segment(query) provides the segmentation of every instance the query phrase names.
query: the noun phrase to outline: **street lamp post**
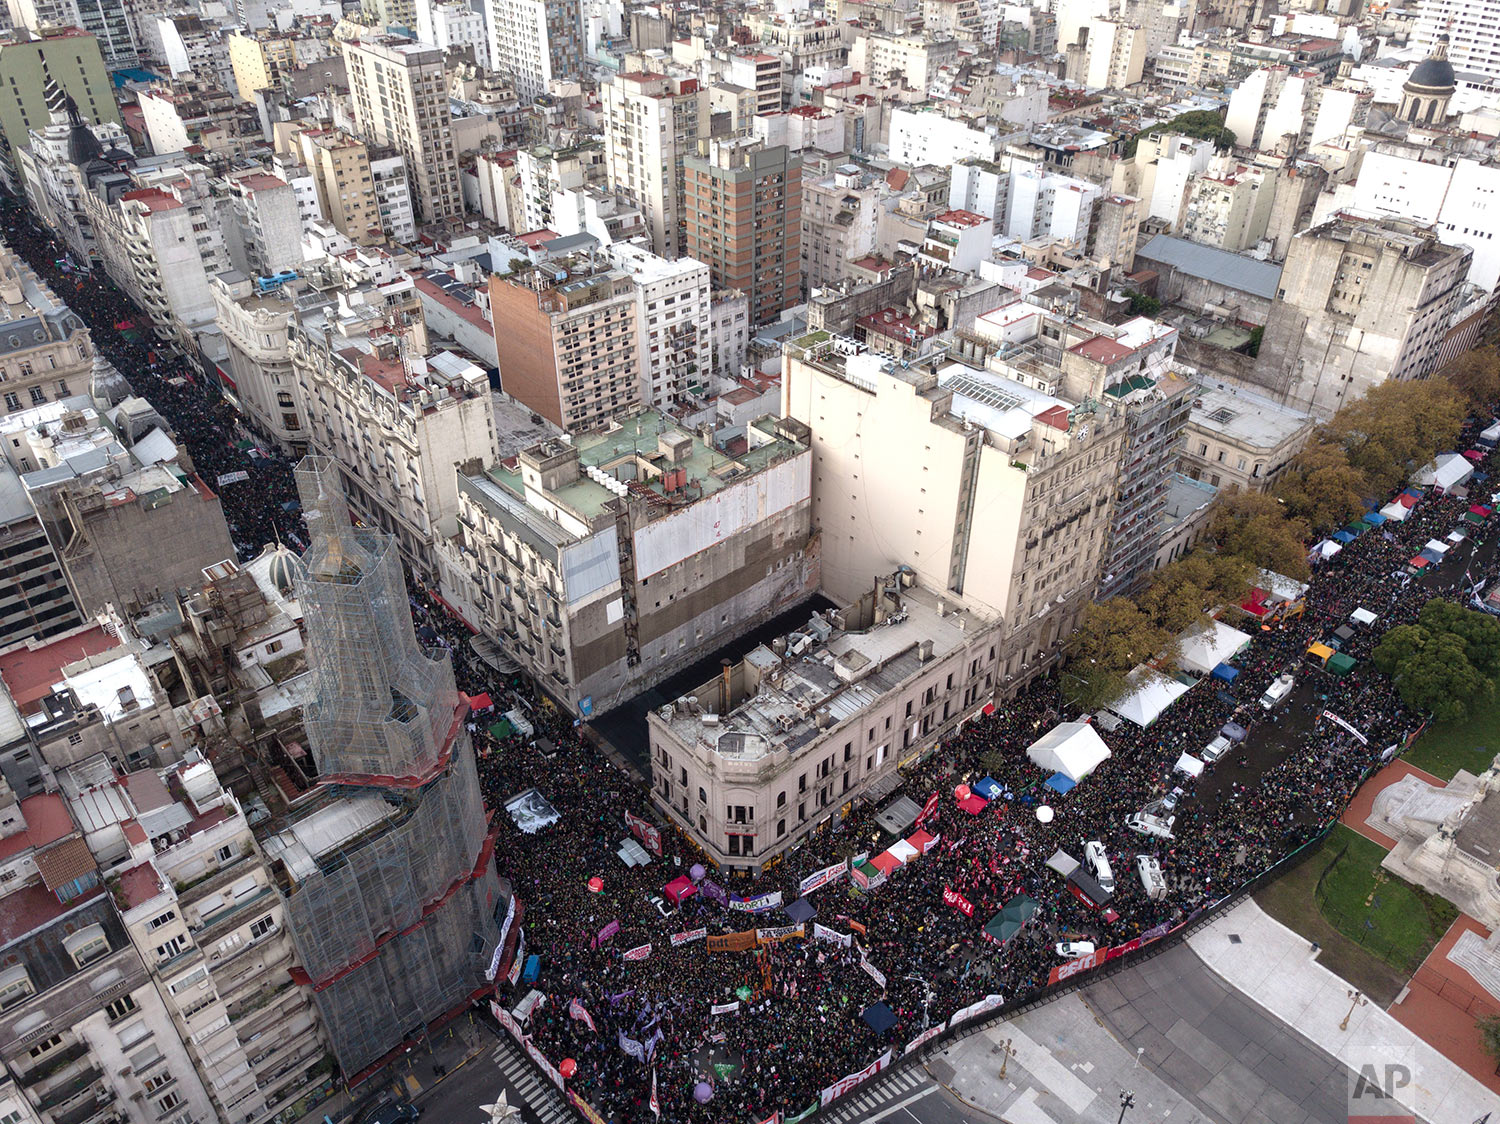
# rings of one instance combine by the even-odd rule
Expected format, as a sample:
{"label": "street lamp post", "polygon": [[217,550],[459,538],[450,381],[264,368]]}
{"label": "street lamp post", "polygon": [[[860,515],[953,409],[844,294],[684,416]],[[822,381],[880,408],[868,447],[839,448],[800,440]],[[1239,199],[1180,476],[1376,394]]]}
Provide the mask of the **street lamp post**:
{"label": "street lamp post", "polygon": [[1120,1101],[1121,1109],[1117,1124],[1122,1124],[1127,1110],[1133,1107],[1135,1103],[1133,1091],[1122,1091],[1120,1095]]}
{"label": "street lamp post", "polygon": [[1347,991],[1347,995],[1351,1000],[1351,1006],[1339,1025],[1340,1031],[1346,1031],[1354,1010],[1358,1007],[1366,1005],[1367,1001],[1356,988]]}
{"label": "street lamp post", "polygon": [[1007,1071],[1009,1058],[1015,1054],[1013,1044],[1013,1039],[1007,1038],[999,1047],[1003,1056],[1002,1067],[999,1073],[999,1078],[1004,1081]]}

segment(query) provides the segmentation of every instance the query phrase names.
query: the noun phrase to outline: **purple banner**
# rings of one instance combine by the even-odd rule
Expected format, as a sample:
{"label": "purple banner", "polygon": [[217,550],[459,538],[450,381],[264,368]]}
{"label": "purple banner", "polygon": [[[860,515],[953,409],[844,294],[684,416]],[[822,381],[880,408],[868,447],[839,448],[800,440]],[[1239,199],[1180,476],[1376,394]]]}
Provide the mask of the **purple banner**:
{"label": "purple banner", "polygon": [[701,893],[708,899],[715,902],[721,906],[728,907],[729,899],[726,891],[711,880],[704,880],[699,887]]}
{"label": "purple banner", "polygon": [[592,943],[592,947],[596,948],[600,947],[618,933],[621,927],[618,919],[610,922],[597,933]]}

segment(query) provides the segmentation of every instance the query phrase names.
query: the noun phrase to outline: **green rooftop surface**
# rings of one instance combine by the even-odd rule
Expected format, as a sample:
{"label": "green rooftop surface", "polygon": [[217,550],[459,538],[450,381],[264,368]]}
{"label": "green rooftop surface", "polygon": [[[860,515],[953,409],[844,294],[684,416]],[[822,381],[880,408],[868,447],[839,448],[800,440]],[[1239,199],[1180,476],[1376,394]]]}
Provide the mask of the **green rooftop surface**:
{"label": "green rooftop surface", "polygon": [[[615,495],[586,474],[590,465],[622,481],[641,479],[658,495],[666,495],[654,474],[641,471],[638,459],[657,465],[661,469],[684,468],[693,499],[713,494],[725,486],[802,449],[800,444],[775,436],[773,419],[763,418],[749,427],[771,440],[734,457],[706,444],[699,436],[684,429],[658,411],[647,410],[634,417],[621,419],[620,429],[595,431],[575,436],[573,443],[579,454],[581,473],[578,479],[551,493],[555,500],[588,521],[596,518]],[[692,438],[689,458],[672,465],[658,447],[659,436],[676,433]],[[490,478],[520,498],[525,495],[521,474],[500,463],[486,470]],[[701,493],[690,486],[697,484]]]}

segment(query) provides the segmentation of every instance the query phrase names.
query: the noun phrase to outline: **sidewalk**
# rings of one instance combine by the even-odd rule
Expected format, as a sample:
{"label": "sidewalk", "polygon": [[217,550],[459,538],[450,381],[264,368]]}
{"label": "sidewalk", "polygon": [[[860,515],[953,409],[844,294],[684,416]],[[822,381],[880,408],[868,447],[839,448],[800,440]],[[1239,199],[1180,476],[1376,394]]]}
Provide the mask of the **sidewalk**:
{"label": "sidewalk", "polygon": [[[1379,1073],[1388,1065],[1405,1065],[1411,1070],[1411,1083],[1396,1090],[1396,1100],[1430,1124],[1468,1124],[1496,1111],[1495,1095],[1379,1007],[1370,1002],[1352,1007],[1348,982],[1319,965],[1306,940],[1269,917],[1248,898],[1189,938],[1188,944],[1217,974],[1282,1022],[1287,1023],[1356,1072],[1370,1065]],[[1348,1013],[1347,1031],[1339,1026]]]}
{"label": "sidewalk", "polygon": [[[1010,1124],[1115,1124],[1120,1110],[1119,1091],[1133,1091],[1136,1107],[1130,1119],[1143,1123],[1169,1120],[1174,1124],[1214,1124],[1147,1067],[1102,1025],[1078,993],[996,1025],[933,1054],[927,1067],[930,1074],[969,1106]],[[1003,1081],[998,1077],[1008,1043],[1011,1054]]]}
{"label": "sidewalk", "polygon": [[294,1124],[324,1124],[325,1117],[337,1124],[344,1124],[379,1104],[394,1101],[419,1102],[447,1077],[494,1045],[494,1033],[475,1016],[463,1014],[432,1034],[430,1043],[424,1043],[362,1083],[350,1094],[342,1089]]}

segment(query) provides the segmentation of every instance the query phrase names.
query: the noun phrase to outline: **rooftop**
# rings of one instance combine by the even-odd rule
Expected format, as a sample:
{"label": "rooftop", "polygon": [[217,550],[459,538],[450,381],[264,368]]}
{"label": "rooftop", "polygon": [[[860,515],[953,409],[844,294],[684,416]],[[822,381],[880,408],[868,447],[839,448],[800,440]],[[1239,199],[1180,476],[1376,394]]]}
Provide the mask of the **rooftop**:
{"label": "rooftop", "polygon": [[900,613],[863,632],[844,632],[816,613],[805,627],[788,635],[785,657],[761,645],[746,655],[747,681],[759,680],[755,692],[717,720],[705,722],[703,713],[715,710],[712,700],[700,699],[699,714],[684,700],[667,715],[657,714],[683,743],[696,743],[731,760],[752,761],[783,751],[793,754],[817,739],[823,730],[859,713],[918,673],[926,662],[919,654],[919,644],[931,642],[931,659],[937,659],[962,646],[979,624],[964,611],[948,608],[939,616],[939,597],[918,587],[900,593]]}
{"label": "rooftop", "polygon": [[1221,386],[1213,388],[1201,388],[1191,413],[1191,424],[1199,429],[1217,433],[1235,441],[1255,448],[1274,449],[1300,433],[1312,428],[1313,422],[1308,416],[1286,407],[1263,395],[1247,390]]}
{"label": "rooftop", "polygon": [[1282,269],[1280,265],[1263,261],[1165,234],[1157,234],[1137,251],[1137,258],[1169,265],[1185,275],[1205,279],[1267,299],[1275,298]]}
{"label": "rooftop", "polygon": [[120,645],[119,640],[102,626],[94,625],[33,646],[28,642],[0,655],[0,674],[19,708],[25,713],[33,709],[35,704],[53,692],[54,686],[61,681],[63,667],[76,661],[105,652]]}
{"label": "rooftop", "polygon": [[[617,418],[611,427],[576,436],[572,446],[577,449],[581,471],[577,479],[548,494],[550,498],[589,521],[603,513],[606,504],[616,499],[619,489],[609,487],[590,475],[590,468],[623,484],[628,493],[641,497],[649,503],[675,506],[684,499],[699,500],[789,455],[803,451],[804,447],[774,433],[774,425],[765,419],[754,424],[751,446],[743,453],[733,457],[705,443],[699,436],[680,430],[665,414],[647,409],[632,417]],[[518,498],[525,495],[518,463],[513,460],[488,469],[487,476]],[[667,495],[657,469],[683,470],[686,489],[681,497]],[[669,463],[658,447],[662,436],[686,438],[683,457]],[[551,456],[566,447],[559,439],[537,446]]]}
{"label": "rooftop", "polygon": [[21,814],[27,824],[26,829],[0,840],[0,860],[7,860],[28,850],[42,848],[65,837],[75,830],[65,800],[57,793],[42,793],[20,801]]}
{"label": "rooftop", "polygon": [[120,891],[125,903],[125,908],[132,909],[144,904],[158,895],[163,889],[159,873],[153,863],[148,860],[118,874]]}

